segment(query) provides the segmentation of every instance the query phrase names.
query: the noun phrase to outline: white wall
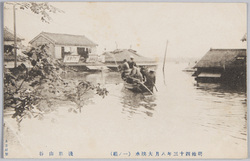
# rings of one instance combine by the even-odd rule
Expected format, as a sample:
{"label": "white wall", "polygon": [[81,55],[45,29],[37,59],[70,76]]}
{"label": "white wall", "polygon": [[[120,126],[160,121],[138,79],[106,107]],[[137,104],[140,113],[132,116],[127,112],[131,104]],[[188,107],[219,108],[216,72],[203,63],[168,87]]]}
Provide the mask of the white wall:
{"label": "white wall", "polygon": [[47,44],[49,48],[49,54],[51,54],[54,58],[55,56],[55,49],[54,44],[49,41],[43,37],[41,36],[39,36],[35,41],[30,44],[35,47],[36,46]]}
{"label": "white wall", "polygon": [[97,54],[97,52],[96,47],[91,47],[91,53],[89,54]]}
{"label": "white wall", "polygon": [[61,54],[62,50],[61,52],[61,46],[56,46],[55,49],[55,58],[59,59],[62,58],[62,52]]}

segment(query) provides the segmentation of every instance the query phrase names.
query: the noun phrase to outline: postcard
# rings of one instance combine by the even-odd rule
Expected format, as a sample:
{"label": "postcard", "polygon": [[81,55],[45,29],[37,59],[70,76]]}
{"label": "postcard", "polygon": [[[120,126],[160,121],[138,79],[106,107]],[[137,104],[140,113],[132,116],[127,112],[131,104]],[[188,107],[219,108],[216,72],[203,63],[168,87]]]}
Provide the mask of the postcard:
{"label": "postcard", "polygon": [[187,3],[153,2],[24,2],[4,2],[3,52],[4,64],[3,154],[4,158],[90,158],[177,159],[242,159],[248,157],[247,120],[247,90],[246,86],[247,46],[247,3]]}

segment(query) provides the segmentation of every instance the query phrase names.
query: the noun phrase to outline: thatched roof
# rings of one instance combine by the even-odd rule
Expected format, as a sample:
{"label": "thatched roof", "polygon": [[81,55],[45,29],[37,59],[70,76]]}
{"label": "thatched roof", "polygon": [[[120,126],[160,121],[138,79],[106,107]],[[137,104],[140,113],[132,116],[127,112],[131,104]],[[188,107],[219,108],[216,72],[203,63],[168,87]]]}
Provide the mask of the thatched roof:
{"label": "thatched roof", "polygon": [[125,59],[129,61],[131,56],[133,56],[135,62],[139,62],[137,63],[144,62],[142,63],[153,62],[151,63],[156,62],[153,59],[142,56],[138,54],[137,53],[135,50],[129,49],[119,49],[112,51],[103,53],[104,56],[105,54],[105,62],[121,62]]}
{"label": "thatched roof", "polygon": [[[6,27],[4,27],[4,41],[14,41],[14,33]],[[25,40],[19,36],[17,36],[17,41],[19,42],[23,40]]]}
{"label": "thatched roof", "polygon": [[206,54],[194,67],[197,68],[228,68],[238,66],[247,65],[243,63],[246,63],[246,49],[210,49]]}
{"label": "thatched roof", "polygon": [[93,42],[83,35],[77,35],[63,34],[55,33],[41,32],[39,35],[32,39],[29,43],[33,43],[35,40],[41,36],[47,39],[57,45],[75,46],[97,46],[97,44]]}

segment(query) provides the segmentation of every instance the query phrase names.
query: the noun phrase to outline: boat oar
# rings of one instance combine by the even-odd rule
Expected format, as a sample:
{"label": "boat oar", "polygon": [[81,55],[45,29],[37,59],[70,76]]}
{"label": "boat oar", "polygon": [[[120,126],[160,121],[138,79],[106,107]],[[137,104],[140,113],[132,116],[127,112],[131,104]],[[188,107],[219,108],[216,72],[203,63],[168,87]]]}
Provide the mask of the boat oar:
{"label": "boat oar", "polygon": [[147,88],[149,87],[147,87],[137,79],[132,77],[129,77],[133,80],[137,80],[139,84],[140,84],[146,89],[150,92],[151,95],[153,95],[153,92],[149,89]]}
{"label": "boat oar", "polygon": [[153,95],[152,91],[147,88],[143,83],[139,82],[143,87],[149,91],[151,95]]}
{"label": "boat oar", "polygon": [[158,92],[158,90],[155,84],[153,84],[157,92]]}

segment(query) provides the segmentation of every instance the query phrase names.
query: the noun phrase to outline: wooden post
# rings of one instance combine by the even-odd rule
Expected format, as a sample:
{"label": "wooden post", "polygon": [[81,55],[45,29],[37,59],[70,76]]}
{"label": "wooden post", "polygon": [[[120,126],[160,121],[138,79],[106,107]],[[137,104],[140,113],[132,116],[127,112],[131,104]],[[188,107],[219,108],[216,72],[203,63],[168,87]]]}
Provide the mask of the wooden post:
{"label": "wooden post", "polygon": [[16,8],[14,3],[13,7],[13,11],[14,21],[14,51],[15,61],[14,59],[15,63],[14,61],[14,66],[16,69],[17,65],[17,43],[16,28],[16,10],[15,12]]}
{"label": "wooden post", "polygon": [[168,43],[168,41],[167,39],[165,52],[164,57],[163,63],[163,67],[162,71],[163,69],[163,75],[164,83],[166,86],[165,77],[165,66],[166,56]]}

